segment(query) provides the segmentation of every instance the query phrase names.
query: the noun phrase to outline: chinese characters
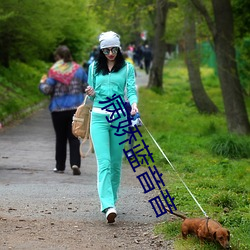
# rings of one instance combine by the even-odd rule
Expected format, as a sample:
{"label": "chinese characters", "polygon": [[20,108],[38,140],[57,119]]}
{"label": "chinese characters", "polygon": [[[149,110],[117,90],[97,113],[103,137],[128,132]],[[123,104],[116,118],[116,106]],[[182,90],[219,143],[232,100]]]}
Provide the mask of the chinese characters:
{"label": "chinese characters", "polygon": [[167,213],[166,206],[172,214],[172,209],[177,210],[177,209],[174,203],[175,198],[170,195],[162,178],[163,174],[159,172],[157,168],[154,163],[153,154],[144,140],[142,135],[137,125],[134,125],[134,129],[130,128],[132,118],[126,109],[125,104],[120,96],[115,95],[105,101],[106,102],[101,102],[107,105],[102,108],[111,113],[106,118],[111,125],[109,126],[114,127],[111,122],[119,119],[119,124],[116,128],[116,132],[115,135],[120,136],[127,134],[129,135],[127,139],[119,143],[119,145],[123,144],[127,142],[130,144],[133,138],[136,143],[130,150],[122,149],[133,171],[136,173],[138,167],[143,165],[147,165],[147,170],[142,173],[137,175],[136,177],[140,183],[144,191],[144,193],[148,193],[156,189],[160,190],[160,194],[155,197],[148,200],[152,207],[157,217],[161,216]]}

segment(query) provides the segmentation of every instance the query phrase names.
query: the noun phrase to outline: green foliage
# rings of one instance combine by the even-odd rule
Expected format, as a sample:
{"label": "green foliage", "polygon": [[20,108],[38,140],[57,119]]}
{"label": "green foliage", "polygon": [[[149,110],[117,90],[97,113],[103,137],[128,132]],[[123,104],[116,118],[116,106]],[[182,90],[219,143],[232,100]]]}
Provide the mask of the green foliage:
{"label": "green foliage", "polygon": [[48,61],[56,47],[61,44],[65,44],[71,49],[74,59],[82,61],[84,56],[87,56],[92,47],[96,43],[95,16],[91,9],[87,9],[89,1],[84,0],[76,1],[65,1],[61,0],[53,1],[36,0],[34,9],[34,1],[30,0],[23,1],[7,0],[0,1],[0,9],[3,16],[0,20],[0,64],[7,66],[12,59],[18,59],[24,62],[29,62],[34,60],[41,59]]}
{"label": "green foliage", "polygon": [[233,195],[229,192],[221,192],[218,194],[213,194],[215,195],[211,198],[210,203],[211,205],[221,207],[222,209],[225,208],[233,209],[237,207],[237,205],[235,199],[237,197],[233,197],[236,195]]}
{"label": "green foliage", "polygon": [[249,80],[250,76],[250,33],[248,36],[238,41],[237,54],[237,60],[239,73],[240,77],[241,84],[243,87],[246,95],[250,96],[250,84]]}
{"label": "green foliage", "polygon": [[[239,39],[236,45],[236,52],[237,56],[236,56],[239,75],[240,81],[242,86],[244,90],[244,95],[245,93],[248,97],[250,94],[250,85],[249,81],[250,73],[250,41],[250,37],[248,36],[242,39]],[[217,67],[216,56],[213,48],[211,44],[208,42],[203,41],[199,45],[198,44],[201,57],[201,63],[202,65],[206,65],[214,69],[214,70],[217,75]]]}
{"label": "green foliage", "polygon": [[107,2],[106,0],[92,0],[92,5],[96,9],[94,10],[97,15],[98,23],[102,24],[105,30],[113,30],[121,35],[121,39],[123,48],[128,44],[132,42],[140,43],[143,42],[140,37],[140,33],[145,30],[147,31],[150,41],[154,37],[153,26],[155,11],[155,0],[143,0],[139,1],[127,0],[120,1],[112,0]]}
{"label": "green foliage", "polygon": [[[160,93],[144,88],[139,88],[139,108],[142,120],[165,154],[167,159],[162,154],[146,131],[144,125],[140,128],[144,141],[148,144],[157,168],[162,174],[167,188],[174,201],[178,211],[183,212],[189,217],[201,217],[202,213],[199,208],[186,189],[180,179],[184,181],[208,215],[221,223],[230,230],[232,249],[243,250],[250,248],[247,233],[249,229],[249,170],[250,162],[249,158],[242,158],[244,154],[238,154],[238,158],[231,158],[219,155],[214,155],[211,150],[212,143],[219,138],[232,138],[238,147],[242,144],[245,149],[250,144],[247,136],[242,137],[227,134],[227,127],[223,112],[215,115],[202,115],[196,110],[189,87],[187,73],[183,61],[175,60],[169,61],[164,70],[164,92]],[[207,243],[201,248],[198,238],[190,236],[188,242],[180,239],[180,227],[181,220],[177,218],[175,222],[162,223],[156,226],[156,232],[164,234],[165,239],[175,239],[175,249],[207,249],[205,250],[220,249],[213,243]],[[221,93],[218,80],[211,68],[201,67],[202,77],[206,90],[218,107],[223,111],[223,106]],[[168,159],[174,168],[169,165]]]}
{"label": "green foliage", "polygon": [[[156,234],[161,233],[163,233],[165,237],[166,240],[170,240],[176,237],[176,235],[180,234],[181,223],[180,221],[176,221],[173,223],[166,222],[160,223],[158,224],[154,231],[155,231]],[[167,224],[169,225],[166,225]]]}
{"label": "green foliage", "polygon": [[31,107],[45,99],[45,97],[39,92],[38,88],[38,84],[41,77],[44,72],[47,72],[49,66],[43,62],[39,61],[34,61],[31,67],[23,63],[13,61],[10,65],[10,67],[8,70],[4,67],[0,67],[0,121],[2,122],[11,115],[18,117],[22,111]]}
{"label": "green foliage", "polygon": [[215,134],[217,130],[216,125],[214,122],[215,121],[210,121],[207,127],[206,126],[202,132],[203,135],[207,136]]}
{"label": "green foliage", "polygon": [[241,84],[244,88],[245,94],[250,95],[250,85],[249,81],[250,75],[250,67],[249,69],[250,61],[250,34],[249,30],[250,20],[250,15],[248,11],[246,11],[250,6],[250,2],[247,0],[233,0],[232,3],[234,19],[235,35],[236,44],[237,48],[237,61],[240,78]]}
{"label": "green foliage", "polygon": [[175,44],[183,38],[184,26],[184,15],[182,5],[181,3],[177,8],[171,8],[168,12],[166,27],[165,38],[166,41],[171,44]]}
{"label": "green foliage", "polygon": [[234,18],[235,30],[235,34],[237,38],[242,38],[248,35],[249,35],[250,17],[250,13],[247,11],[246,10],[250,8],[250,2],[247,0],[232,0],[232,6]]}
{"label": "green foliage", "polygon": [[213,153],[220,156],[237,159],[238,158],[250,158],[250,142],[249,138],[246,138],[234,135],[220,135],[222,136],[217,137],[219,136],[214,137],[214,138],[211,143],[211,147],[212,153]]}

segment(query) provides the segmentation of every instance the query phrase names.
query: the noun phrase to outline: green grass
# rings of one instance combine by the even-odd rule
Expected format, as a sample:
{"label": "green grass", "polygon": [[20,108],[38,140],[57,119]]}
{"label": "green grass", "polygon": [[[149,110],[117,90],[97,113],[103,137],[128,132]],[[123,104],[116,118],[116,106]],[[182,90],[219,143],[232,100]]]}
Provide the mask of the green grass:
{"label": "green grass", "polygon": [[42,74],[46,73],[48,69],[48,65],[42,62],[35,61],[29,65],[19,62],[11,62],[10,68],[7,69],[3,67],[0,67],[0,122],[4,122],[8,116],[12,115],[16,118],[18,118],[23,110],[30,108],[39,103],[46,98],[39,92],[38,87],[39,82],[41,78]]}
{"label": "green grass", "polygon": [[[249,200],[250,144],[250,137],[244,136],[231,135],[227,131],[226,121],[219,82],[211,68],[201,68],[203,83],[208,94],[214,103],[218,106],[220,113],[216,115],[203,115],[198,112],[194,104],[189,86],[187,72],[185,66],[181,60],[173,60],[168,63],[164,71],[164,89],[162,93],[144,88],[139,89],[140,102],[139,107],[142,120],[160,146],[179,175],[172,168],[153,142],[143,126],[140,128],[144,141],[148,144],[157,168],[163,175],[164,181],[171,196],[175,198],[174,202],[178,210],[191,217],[202,217],[203,214],[182,183],[180,178],[184,181],[208,215],[222,224],[231,231],[231,243],[232,249],[250,249],[250,227]],[[179,250],[183,249],[219,249],[215,243],[208,243],[201,247],[199,241],[193,236],[187,241],[181,240],[180,231],[181,220],[177,219],[172,222],[161,223],[155,227],[155,233],[164,234],[166,239],[175,239],[175,248]],[[250,101],[246,100],[249,114]]]}

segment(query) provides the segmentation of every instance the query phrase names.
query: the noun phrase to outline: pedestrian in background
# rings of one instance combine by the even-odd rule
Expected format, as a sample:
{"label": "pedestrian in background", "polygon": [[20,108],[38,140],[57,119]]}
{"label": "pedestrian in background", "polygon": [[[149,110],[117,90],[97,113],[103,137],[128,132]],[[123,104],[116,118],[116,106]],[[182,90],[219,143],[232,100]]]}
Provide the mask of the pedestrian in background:
{"label": "pedestrian in background", "polygon": [[[91,98],[93,101],[93,107],[91,117],[91,121],[90,130],[96,156],[98,169],[97,178],[97,185],[101,206],[101,211],[106,214],[106,216],[108,223],[113,223],[117,215],[116,207],[115,207],[118,197],[118,190],[120,185],[121,173],[122,157],[124,145],[119,145],[119,143],[125,140],[127,135],[126,134],[119,136],[115,135],[117,129],[110,126],[112,125],[117,127],[119,123],[119,119],[115,119],[110,122],[106,120],[107,115],[112,113],[103,110],[106,104],[100,103],[115,95],[119,96],[124,100],[125,91],[132,108],[131,112],[132,116],[138,112],[137,103],[137,98],[135,80],[135,71],[133,65],[125,62],[124,58],[121,52],[120,41],[120,36],[113,31],[103,32],[99,37],[100,47],[100,51],[98,59],[90,65],[88,76],[88,85],[86,92]],[[117,103],[115,101],[116,108],[119,108]]]}
{"label": "pedestrian in background", "polygon": [[69,149],[70,165],[73,171],[73,175],[80,175],[81,173],[80,169],[81,163],[81,159],[79,150],[80,142],[72,133],[72,118],[77,108],[84,101],[84,92],[87,81],[87,74],[80,65],[73,61],[70,50],[67,46],[59,46],[56,50],[54,56],[56,61],[49,71],[48,76],[42,78],[39,87],[40,91],[46,95],[50,95],[51,97],[49,108],[56,137],[55,155],[56,165],[53,171],[56,173],[64,173],[66,166],[67,142],[69,142]]}
{"label": "pedestrian in background", "polygon": [[141,44],[139,44],[139,45],[135,47],[134,54],[135,60],[134,60],[137,66],[141,69],[143,69],[143,61],[142,63],[143,56],[143,52],[144,52],[143,48]]}
{"label": "pedestrian in background", "polygon": [[83,68],[87,71],[85,72],[88,72],[89,65],[94,61],[97,59],[99,53],[99,49],[98,46],[94,46],[92,49],[92,50],[89,55],[89,57],[86,63],[85,61],[83,64]]}
{"label": "pedestrian in background", "polygon": [[144,65],[146,74],[149,74],[149,70],[151,65],[151,62],[153,58],[152,52],[148,45],[146,43],[143,53],[144,61]]}

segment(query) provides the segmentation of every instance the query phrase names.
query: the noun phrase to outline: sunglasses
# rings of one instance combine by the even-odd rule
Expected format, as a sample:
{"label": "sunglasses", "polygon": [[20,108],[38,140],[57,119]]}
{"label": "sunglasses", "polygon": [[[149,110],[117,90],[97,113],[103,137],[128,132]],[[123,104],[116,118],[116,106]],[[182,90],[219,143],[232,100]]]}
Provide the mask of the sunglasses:
{"label": "sunglasses", "polygon": [[118,47],[114,47],[110,49],[106,48],[102,49],[104,55],[109,55],[109,54],[111,50],[112,54],[117,54],[118,50]]}

